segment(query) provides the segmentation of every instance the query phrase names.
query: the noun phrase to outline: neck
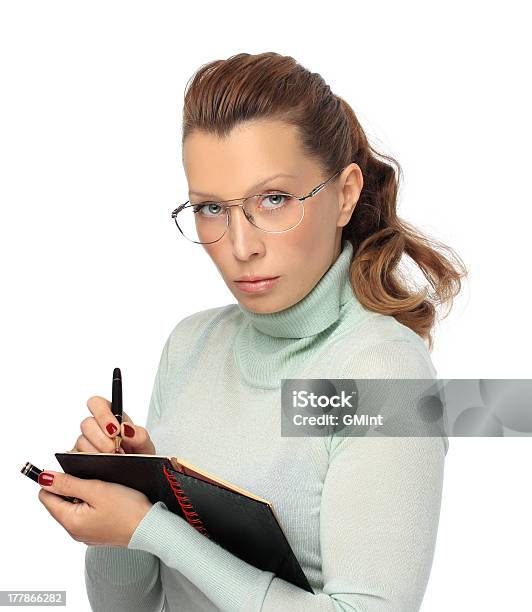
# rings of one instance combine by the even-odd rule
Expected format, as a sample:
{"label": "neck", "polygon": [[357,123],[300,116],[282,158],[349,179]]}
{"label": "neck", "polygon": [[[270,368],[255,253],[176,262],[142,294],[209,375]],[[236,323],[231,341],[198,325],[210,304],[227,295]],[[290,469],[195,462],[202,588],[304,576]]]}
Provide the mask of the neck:
{"label": "neck", "polygon": [[331,335],[341,322],[348,306],[361,308],[353,293],[350,278],[350,268],[353,251],[351,241],[343,240],[341,253],[309,293],[294,305],[275,313],[256,313],[239,304],[244,320],[235,338],[234,351],[235,359],[242,375],[248,384],[265,388],[278,388],[282,380],[292,370],[296,371],[308,357],[310,352],[314,351]]}

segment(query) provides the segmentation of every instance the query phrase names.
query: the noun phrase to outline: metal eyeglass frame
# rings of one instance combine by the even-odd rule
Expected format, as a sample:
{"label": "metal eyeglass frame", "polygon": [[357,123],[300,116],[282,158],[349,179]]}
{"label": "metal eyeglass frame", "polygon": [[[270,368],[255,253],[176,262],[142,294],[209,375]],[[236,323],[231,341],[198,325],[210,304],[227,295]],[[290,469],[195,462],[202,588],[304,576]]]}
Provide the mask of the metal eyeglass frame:
{"label": "metal eyeglass frame", "polygon": [[[254,195],[217,202],[217,204],[226,204],[227,202],[242,201],[242,204],[234,204],[224,207],[226,219],[226,227],[220,238],[210,242],[198,242],[187,237],[180,228],[177,222],[177,215],[182,210],[191,202],[189,200],[172,211],[171,216],[174,220],[179,231],[186,239],[197,244],[212,244],[222,239],[230,225],[230,216],[229,209],[236,206],[241,207],[245,217],[252,225],[261,231],[268,233],[285,233],[294,229],[300,224],[304,217],[304,205],[302,205],[303,213],[298,223],[294,226],[286,230],[276,231],[262,229],[253,223],[249,218],[246,210],[244,207],[246,200],[262,195],[272,195],[259,193]],[[306,195],[299,197],[289,193],[280,191],[275,193],[281,195],[288,195],[296,199],[301,202],[316,195],[322,189],[326,186],[326,184],[342,172],[343,169],[338,171],[332,176],[318,185]]]}

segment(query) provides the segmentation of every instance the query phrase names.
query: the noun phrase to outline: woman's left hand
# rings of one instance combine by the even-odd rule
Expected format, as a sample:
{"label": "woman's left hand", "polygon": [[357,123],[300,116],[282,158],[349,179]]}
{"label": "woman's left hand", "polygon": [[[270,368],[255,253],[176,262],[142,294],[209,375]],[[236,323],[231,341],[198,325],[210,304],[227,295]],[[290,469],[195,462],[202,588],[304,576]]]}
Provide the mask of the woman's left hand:
{"label": "woman's left hand", "polygon": [[[122,485],[94,479],[81,479],[64,473],[47,470],[46,474],[53,475],[53,484],[45,486],[42,472],[38,481],[41,486],[38,497],[52,516],[63,526],[73,539],[88,545],[126,547],[139,523],[153,505],[144,494],[136,490]],[[73,503],[62,499],[59,495],[71,496],[84,500],[83,503]]]}

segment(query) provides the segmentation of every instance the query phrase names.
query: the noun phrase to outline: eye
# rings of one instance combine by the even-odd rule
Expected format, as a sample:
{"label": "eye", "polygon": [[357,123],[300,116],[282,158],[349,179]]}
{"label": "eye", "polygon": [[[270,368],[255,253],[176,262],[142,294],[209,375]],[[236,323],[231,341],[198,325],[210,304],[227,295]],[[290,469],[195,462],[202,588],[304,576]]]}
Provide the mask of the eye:
{"label": "eye", "polygon": [[291,194],[282,193],[274,192],[276,193],[261,194],[258,199],[260,207],[265,209],[267,211],[275,210],[281,208],[287,204],[292,198]]}
{"label": "eye", "polygon": [[205,202],[193,206],[193,210],[194,214],[199,214],[200,212],[201,216],[213,218],[221,215],[224,211],[222,207],[219,203],[213,202]]}

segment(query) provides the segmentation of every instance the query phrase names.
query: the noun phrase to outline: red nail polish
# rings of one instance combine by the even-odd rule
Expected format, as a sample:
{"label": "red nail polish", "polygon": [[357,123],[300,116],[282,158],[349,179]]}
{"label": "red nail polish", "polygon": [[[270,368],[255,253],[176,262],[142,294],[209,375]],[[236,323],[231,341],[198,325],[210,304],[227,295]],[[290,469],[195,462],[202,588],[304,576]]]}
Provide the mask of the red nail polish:
{"label": "red nail polish", "polygon": [[117,431],[117,427],[112,423],[108,423],[110,424],[107,424],[106,428],[109,434],[112,435]]}
{"label": "red nail polish", "polygon": [[124,434],[128,437],[133,437],[135,433],[134,428],[132,427],[128,424],[124,424]]}
{"label": "red nail polish", "polygon": [[41,472],[38,477],[38,481],[40,485],[47,486],[53,485],[54,475],[45,472]]}

